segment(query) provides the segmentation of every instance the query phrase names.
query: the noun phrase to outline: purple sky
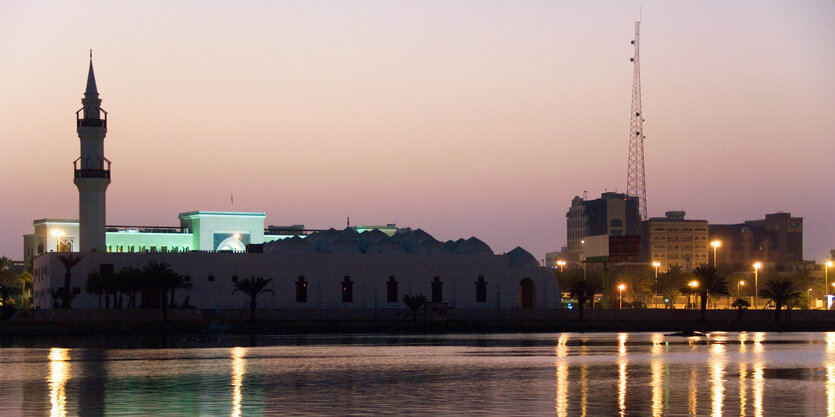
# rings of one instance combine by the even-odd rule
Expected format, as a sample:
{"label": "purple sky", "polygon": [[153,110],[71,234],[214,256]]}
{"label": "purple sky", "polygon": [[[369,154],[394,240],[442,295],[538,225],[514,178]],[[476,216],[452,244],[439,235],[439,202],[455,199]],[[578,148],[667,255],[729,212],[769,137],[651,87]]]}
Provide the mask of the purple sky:
{"label": "purple sky", "polygon": [[442,240],[476,235],[501,253],[521,245],[539,258],[565,243],[565,213],[574,194],[625,191],[634,21],[642,4],[641,56],[645,122],[648,206],[650,217],[679,209],[712,223],[735,223],[783,210],[805,218],[805,259],[824,260],[835,245],[835,153],[835,3],[831,1],[685,2],[650,1],[572,2],[537,1],[379,2],[250,2],[230,8],[228,2],[26,2],[0,2],[0,92],[0,143],[4,162],[0,166],[0,255],[22,258],[22,234],[32,232],[32,219],[47,217],[77,218],[77,194],[70,169],[80,150],[73,120],[85,87],[88,48],[93,48],[99,92],[110,117],[104,154],[113,162],[113,180],[108,192],[108,224],[177,225],[177,213],[192,210],[266,211],[268,224],[302,223],[313,228],[344,227],[347,215],[354,224],[386,224],[422,228]]}

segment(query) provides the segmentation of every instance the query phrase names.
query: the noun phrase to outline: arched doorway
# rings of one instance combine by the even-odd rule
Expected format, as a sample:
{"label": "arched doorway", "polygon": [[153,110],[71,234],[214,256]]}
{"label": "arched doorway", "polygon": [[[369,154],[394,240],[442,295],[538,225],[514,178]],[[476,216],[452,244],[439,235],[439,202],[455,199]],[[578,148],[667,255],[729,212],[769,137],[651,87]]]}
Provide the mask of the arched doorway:
{"label": "arched doorway", "polygon": [[521,308],[525,309],[529,309],[534,308],[535,294],[535,284],[530,278],[526,278],[521,280],[518,287],[518,303]]}

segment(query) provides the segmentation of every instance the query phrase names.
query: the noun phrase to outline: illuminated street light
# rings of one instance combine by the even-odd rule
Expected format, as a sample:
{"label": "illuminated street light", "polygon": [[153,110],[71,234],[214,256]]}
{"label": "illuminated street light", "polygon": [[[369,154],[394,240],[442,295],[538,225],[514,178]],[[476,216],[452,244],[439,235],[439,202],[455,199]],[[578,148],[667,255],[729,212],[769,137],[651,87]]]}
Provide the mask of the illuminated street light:
{"label": "illuminated street light", "polygon": [[722,246],[722,242],[718,240],[713,240],[710,244],[713,248],[714,255],[713,260],[714,258],[714,268],[718,267],[717,266],[717,248]]}
{"label": "illuminated street light", "polygon": [[744,286],[745,285],[745,281],[739,281],[737,285],[737,299],[740,299],[740,286]]}
{"label": "illuminated street light", "polygon": [[[694,280],[689,283],[688,282],[688,286],[693,290],[691,290],[692,294],[695,294],[695,289],[699,287],[699,282]],[[688,295],[688,304],[690,304],[692,309],[692,305],[693,303],[690,299],[690,295]]]}
{"label": "illuminated street light", "polygon": [[583,240],[581,240],[581,247],[583,260],[583,278],[585,282],[586,280],[586,260],[584,246],[585,241]]}
{"label": "illuminated street light", "polygon": [[754,308],[757,309],[758,307],[758,271],[762,266],[761,262],[756,262],[753,264],[755,275],[755,281],[754,302]]}
{"label": "illuminated street light", "polygon": [[619,291],[619,309],[622,309],[623,293],[623,292],[626,288],[627,287],[623,284],[621,284],[617,287]]}
{"label": "illuminated street light", "polygon": [[653,261],[652,264],[652,265],[655,269],[655,282],[656,294],[658,294],[658,268],[659,268],[661,264],[657,261]]}
{"label": "illuminated street light", "polygon": [[559,266],[560,270],[561,274],[562,273],[564,269],[565,264],[566,266],[566,261],[564,260],[559,260],[555,263]]}

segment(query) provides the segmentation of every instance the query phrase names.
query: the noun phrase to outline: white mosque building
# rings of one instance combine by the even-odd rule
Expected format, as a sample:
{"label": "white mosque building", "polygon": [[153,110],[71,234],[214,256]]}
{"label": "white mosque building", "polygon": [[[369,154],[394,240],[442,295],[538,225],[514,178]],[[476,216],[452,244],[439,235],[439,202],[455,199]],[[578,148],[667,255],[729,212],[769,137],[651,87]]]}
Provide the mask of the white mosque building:
{"label": "white mosque building", "polygon": [[24,258],[32,267],[34,277],[33,302],[37,309],[53,308],[52,292],[64,285],[65,269],[59,259],[63,252],[79,252],[83,259],[72,270],[73,309],[98,308],[98,296],[84,292],[86,278],[91,273],[111,274],[127,267],[142,267],[152,260],[165,263],[192,283],[192,288],[176,292],[178,306],[186,301],[196,309],[240,309],[245,300],[244,294],[233,294],[235,281],[252,276],[270,277],[269,291],[258,298],[259,308],[297,311],[297,318],[345,318],[345,311],[402,310],[402,295],[425,295],[430,303],[461,312],[468,317],[494,317],[498,310],[554,309],[560,307],[560,292],[553,273],[540,265],[530,253],[519,247],[506,254],[495,254],[489,246],[475,237],[443,242],[420,229],[398,228],[394,225],[348,227],[342,230],[306,230],[303,225],[265,227],[265,213],[259,212],[190,211],[179,214],[180,227],[106,225],[106,191],[111,179],[110,161],[105,158],[103,145],[107,129],[107,113],[101,108],[91,59],[82,109],[77,112],[77,129],[81,144],[81,156],[75,161],[74,178],[79,191],[79,219],[40,219],[34,221],[34,233],[24,235]]}

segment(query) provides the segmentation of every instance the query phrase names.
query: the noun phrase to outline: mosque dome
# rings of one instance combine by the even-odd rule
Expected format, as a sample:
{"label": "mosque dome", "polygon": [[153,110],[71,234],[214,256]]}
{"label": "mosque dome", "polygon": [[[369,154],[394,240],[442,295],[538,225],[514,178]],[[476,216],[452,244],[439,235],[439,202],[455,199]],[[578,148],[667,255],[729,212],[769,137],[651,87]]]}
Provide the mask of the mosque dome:
{"label": "mosque dome", "polygon": [[518,246],[509,252],[507,254],[509,258],[509,265],[513,267],[538,267],[539,263],[535,257],[530,253],[522,248]]}
{"label": "mosque dome", "polygon": [[456,245],[456,247],[453,253],[460,255],[465,255],[486,254],[493,255],[494,253],[488,245],[482,241],[474,237],[472,237]]}
{"label": "mosque dome", "polygon": [[355,254],[362,253],[360,249],[356,243],[344,237],[340,236],[330,242],[325,253],[338,254]]}
{"label": "mosque dome", "polygon": [[403,247],[397,242],[387,236],[369,245],[364,253],[371,254],[401,254],[405,253]]}

